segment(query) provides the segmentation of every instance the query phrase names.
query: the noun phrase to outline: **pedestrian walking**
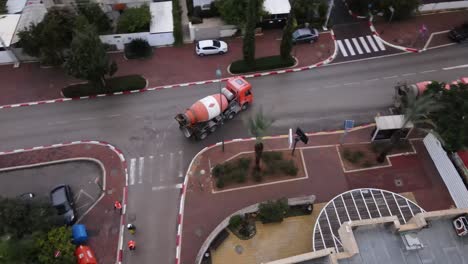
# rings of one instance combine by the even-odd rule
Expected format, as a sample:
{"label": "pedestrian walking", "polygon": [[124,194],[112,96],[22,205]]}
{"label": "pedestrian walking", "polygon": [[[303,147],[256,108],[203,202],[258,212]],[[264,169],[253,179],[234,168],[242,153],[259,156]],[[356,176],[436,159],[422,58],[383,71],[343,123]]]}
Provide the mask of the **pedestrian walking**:
{"label": "pedestrian walking", "polygon": [[114,211],[117,210],[119,210],[121,213],[122,207],[122,206],[120,202],[121,201],[116,200],[114,203]]}
{"label": "pedestrian walking", "polygon": [[128,225],[127,223],[127,228],[132,235],[135,234],[136,230],[136,226],[133,224],[129,223]]}
{"label": "pedestrian walking", "polygon": [[136,244],[134,240],[129,240],[127,244],[130,251],[132,251],[136,249]]}

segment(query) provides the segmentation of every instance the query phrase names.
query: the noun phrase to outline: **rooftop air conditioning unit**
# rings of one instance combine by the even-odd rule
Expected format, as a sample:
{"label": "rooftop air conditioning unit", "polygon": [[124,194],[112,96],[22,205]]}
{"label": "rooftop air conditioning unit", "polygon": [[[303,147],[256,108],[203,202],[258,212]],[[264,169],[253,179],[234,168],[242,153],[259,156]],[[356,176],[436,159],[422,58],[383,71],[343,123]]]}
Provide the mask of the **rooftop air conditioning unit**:
{"label": "rooftop air conditioning unit", "polygon": [[403,242],[407,250],[415,250],[423,248],[423,244],[421,242],[418,238],[416,233],[405,233],[401,235]]}

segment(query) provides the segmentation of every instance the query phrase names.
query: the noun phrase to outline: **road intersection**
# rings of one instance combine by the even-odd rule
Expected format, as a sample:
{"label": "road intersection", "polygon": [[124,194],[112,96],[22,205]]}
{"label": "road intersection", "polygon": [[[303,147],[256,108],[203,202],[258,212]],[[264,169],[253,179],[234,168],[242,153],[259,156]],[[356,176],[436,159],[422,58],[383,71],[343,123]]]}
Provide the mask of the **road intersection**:
{"label": "road intersection", "polygon": [[320,131],[341,128],[344,119],[355,119],[357,124],[372,122],[376,113],[387,113],[392,102],[393,88],[397,81],[413,82],[427,80],[449,81],[467,75],[468,50],[465,44],[447,48],[432,50],[419,54],[399,54],[381,58],[368,59],[355,62],[338,63],[308,71],[248,79],[252,84],[256,102],[252,109],[240,115],[202,142],[187,141],[178,130],[174,116],[200,98],[218,91],[218,84],[212,84],[142,93],[132,95],[72,101],[61,103],[0,110],[0,121],[3,125],[0,139],[4,150],[86,139],[107,141],[123,150],[129,165],[130,181],[127,214],[127,221],[134,222],[139,228],[139,250],[130,254],[124,254],[124,263],[170,263],[174,261],[174,253],[179,193],[178,184],[182,183],[181,171],[184,173],[193,156],[204,147],[221,140],[221,134],[226,139],[248,137],[244,119],[261,107],[276,119],[270,134],[285,134],[290,127],[300,126],[307,131]]}

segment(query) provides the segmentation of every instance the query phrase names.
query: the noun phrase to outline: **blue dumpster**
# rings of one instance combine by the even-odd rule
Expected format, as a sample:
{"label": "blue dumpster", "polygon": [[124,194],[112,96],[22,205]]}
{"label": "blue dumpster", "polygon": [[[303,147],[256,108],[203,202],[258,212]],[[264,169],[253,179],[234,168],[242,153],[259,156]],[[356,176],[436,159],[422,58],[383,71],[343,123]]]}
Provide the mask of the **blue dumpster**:
{"label": "blue dumpster", "polygon": [[87,242],[88,238],[88,237],[85,225],[81,224],[76,224],[72,226],[72,238],[73,238],[72,242],[77,245],[83,244],[83,243]]}

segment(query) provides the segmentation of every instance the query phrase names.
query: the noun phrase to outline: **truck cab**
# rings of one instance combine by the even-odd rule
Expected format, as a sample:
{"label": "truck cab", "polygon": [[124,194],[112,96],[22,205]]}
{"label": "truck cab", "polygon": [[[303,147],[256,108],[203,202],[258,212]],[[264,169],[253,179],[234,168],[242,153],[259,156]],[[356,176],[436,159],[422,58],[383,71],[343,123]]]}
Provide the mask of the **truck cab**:
{"label": "truck cab", "polygon": [[253,100],[253,96],[251,84],[244,80],[243,78],[239,77],[235,77],[228,80],[226,88],[232,93],[236,96],[233,97],[237,98],[239,106],[241,106],[242,110],[243,110],[247,109],[250,104],[252,104]]}

